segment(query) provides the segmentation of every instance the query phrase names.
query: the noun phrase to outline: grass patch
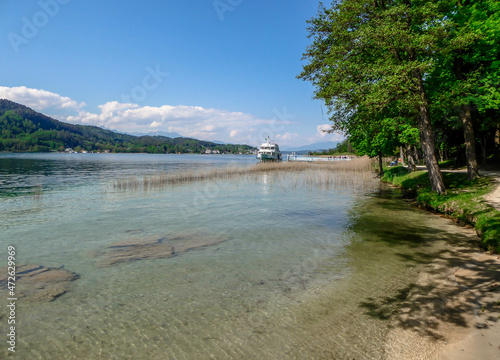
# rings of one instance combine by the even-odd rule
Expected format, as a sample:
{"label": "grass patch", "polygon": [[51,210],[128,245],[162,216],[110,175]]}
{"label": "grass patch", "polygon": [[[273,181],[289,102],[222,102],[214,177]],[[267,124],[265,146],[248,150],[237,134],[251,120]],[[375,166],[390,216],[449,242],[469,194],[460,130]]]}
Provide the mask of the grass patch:
{"label": "grass patch", "polygon": [[296,162],[290,161],[257,163],[255,166],[237,167],[212,168],[198,171],[193,170],[183,171],[176,171],[168,173],[158,173],[141,175],[115,179],[112,184],[114,188],[121,191],[136,190],[149,190],[177,184],[182,184],[199,181],[215,181],[233,178],[241,178],[258,175],[274,173],[278,174],[299,173],[308,173],[310,182],[330,182],[334,181],[333,177],[326,177],[320,175],[331,172],[362,175],[371,174],[372,161],[366,157],[362,157],[349,161],[325,162]]}
{"label": "grass patch", "polygon": [[426,171],[419,171],[408,173],[406,168],[399,166],[387,170],[381,180],[387,182],[404,189],[408,192],[413,194],[418,204],[428,209],[445,214],[461,222],[474,226],[481,239],[482,246],[489,251],[500,253],[500,212],[485,202],[482,197],[492,191],[494,186],[494,180],[487,177],[479,177],[469,182],[465,173],[443,172],[443,179],[448,192],[440,195],[431,190],[429,179]]}

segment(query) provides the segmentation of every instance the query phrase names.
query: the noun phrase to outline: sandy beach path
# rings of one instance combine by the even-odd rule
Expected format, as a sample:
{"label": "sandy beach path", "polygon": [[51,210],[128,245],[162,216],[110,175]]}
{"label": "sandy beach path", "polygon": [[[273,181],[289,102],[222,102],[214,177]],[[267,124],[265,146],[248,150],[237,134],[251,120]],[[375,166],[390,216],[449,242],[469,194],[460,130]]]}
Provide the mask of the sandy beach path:
{"label": "sandy beach path", "polygon": [[473,329],[463,340],[449,345],[443,349],[437,359],[450,360],[496,360],[500,359],[500,257],[496,255],[481,254],[475,261],[470,268],[459,269],[455,274],[458,283],[468,287],[467,289],[473,296],[476,301],[477,306],[473,309],[473,314],[468,314],[469,320],[467,324],[469,328]]}
{"label": "sandy beach path", "polygon": [[500,211],[500,172],[498,171],[482,171],[481,174],[482,175],[491,177],[497,181],[497,186],[495,190],[483,198],[487,201],[486,202]]}
{"label": "sandy beach path", "polygon": [[403,303],[400,311],[391,321],[391,329],[388,334],[385,351],[387,359],[396,360],[500,360],[500,256],[472,252],[464,246],[459,249],[450,249],[434,262],[431,268],[420,275],[407,300]]}
{"label": "sandy beach path", "polygon": [[[477,248],[477,238],[474,230],[465,228],[463,234],[471,240],[453,244],[434,261],[427,271],[421,273],[407,299],[402,305],[400,310],[391,321],[391,329],[388,334],[385,351],[387,359],[424,360],[500,360],[500,255],[484,253]],[[481,171],[481,175],[491,176],[497,180],[498,185],[494,191],[483,199],[500,211],[500,171]]]}

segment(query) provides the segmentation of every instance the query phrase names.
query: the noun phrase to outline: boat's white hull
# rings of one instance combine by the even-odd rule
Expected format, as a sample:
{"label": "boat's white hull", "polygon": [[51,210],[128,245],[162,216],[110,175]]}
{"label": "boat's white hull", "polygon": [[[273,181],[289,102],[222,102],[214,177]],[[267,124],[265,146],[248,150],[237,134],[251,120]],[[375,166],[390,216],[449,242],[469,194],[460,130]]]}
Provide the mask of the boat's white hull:
{"label": "boat's white hull", "polygon": [[259,153],[257,156],[258,159],[262,161],[281,161],[282,159],[282,153],[274,154]]}

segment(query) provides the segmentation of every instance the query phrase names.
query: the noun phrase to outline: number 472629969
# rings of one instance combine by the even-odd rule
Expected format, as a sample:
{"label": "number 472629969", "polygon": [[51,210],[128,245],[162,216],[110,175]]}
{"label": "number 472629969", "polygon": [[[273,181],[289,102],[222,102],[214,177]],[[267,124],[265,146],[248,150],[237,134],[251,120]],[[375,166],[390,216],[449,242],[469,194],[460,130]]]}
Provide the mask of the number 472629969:
{"label": "number 472629969", "polygon": [[15,295],[16,268],[15,259],[16,252],[14,247],[9,245],[8,250],[8,287],[10,297]]}

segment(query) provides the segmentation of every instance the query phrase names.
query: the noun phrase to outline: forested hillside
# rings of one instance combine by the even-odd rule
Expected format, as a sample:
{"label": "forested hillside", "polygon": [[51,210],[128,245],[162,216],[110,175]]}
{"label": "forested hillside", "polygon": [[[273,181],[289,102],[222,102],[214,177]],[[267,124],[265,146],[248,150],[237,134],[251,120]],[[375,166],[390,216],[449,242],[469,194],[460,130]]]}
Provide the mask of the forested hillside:
{"label": "forested hillside", "polygon": [[217,150],[221,153],[244,153],[254,149],[246,145],[220,144],[188,138],[171,138],[160,136],[143,136],[139,137],[115,132],[94,126],[88,126],[69,124],[54,119],[37,112],[23,105],[7,100],[0,100],[0,151],[27,152],[38,152],[63,151],[67,148],[71,148],[77,151],[85,150],[89,152],[94,151],[124,152],[137,153],[204,153],[208,149],[213,151]]}

